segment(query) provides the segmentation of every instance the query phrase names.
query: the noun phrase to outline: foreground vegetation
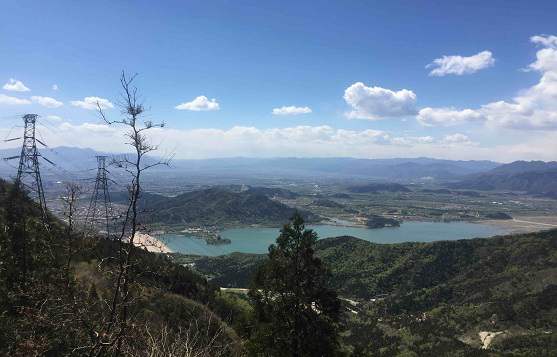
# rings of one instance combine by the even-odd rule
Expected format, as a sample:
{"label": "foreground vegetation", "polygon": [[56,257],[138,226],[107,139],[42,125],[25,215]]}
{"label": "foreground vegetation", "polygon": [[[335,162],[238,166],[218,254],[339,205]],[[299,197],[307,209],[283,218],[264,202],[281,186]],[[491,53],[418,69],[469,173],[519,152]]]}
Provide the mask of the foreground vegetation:
{"label": "foreground vegetation", "polygon": [[108,325],[117,323],[108,304],[115,290],[117,267],[113,258],[117,242],[95,237],[85,239],[81,233],[69,232],[67,226],[54,220],[47,228],[40,219],[40,212],[34,204],[2,182],[0,186],[0,224],[2,228],[0,254],[0,355],[30,356],[35,355],[107,355],[115,352],[136,356],[145,355],[144,351],[151,351],[150,356],[163,356],[190,348],[196,351],[205,351],[209,355],[234,355],[239,353],[242,343],[237,335],[212,309],[224,311],[226,307],[220,300],[218,290],[210,286],[204,278],[172,262],[164,256],[145,252],[138,248],[133,248],[137,261],[133,266],[135,279],[130,284],[129,322],[124,326],[118,325],[119,347],[109,343],[98,349],[99,333]]}
{"label": "foreground vegetation", "polygon": [[[114,239],[86,235],[51,217],[46,225],[42,220],[41,211],[14,186],[0,182],[0,333],[0,355],[28,356],[33,355],[58,355],[201,356],[277,355],[292,356],[332,356],[341,354],[337,330],[340,306],[334,291],[328,287],[329,275],[319,259],[313,256],[313,245],[318,237],[311,231],[305,230],[301,216],[295,216],[293,224],[285,226],[266,266],[257,274],[250,299],[220,292],[219,288],[197,273],[174,262],[166,255],[151,253]],[[134,254],[134,261],[129,267],[127,297],[120,296],[118,286],[121,273],[117,254],[120,248]],[[128,318],[122,320],[125,307]],[[286,285],[277,283],[277,278],[282,279]]]}
{"label": "foreground vegetation", "polygon": [[[557,348],[557,229],[545,232],[492,238],[428,243],[376,244],[351,237],[342,237],[319,240],[315,246],[316,255],[329,266],[332,274],[331,283],[341,296],[355,301],[347,308],[358,313],[346,313],[345,345],[367,353],[391,355],[406,352],[422,355],[435,351],[442,353],[459,351],[470,355],[471,348],[478,353],[482,345],[478,332],[502,332],[491,344],[490,351],[520,355],[548,355]],[[226,256],[194,258],[196,269],[212,277],[212,281],[221,286],[246,287],[257,267],[265,262],[265,255],[235,254]],[[183,260],[191,257],[176,257]]]}

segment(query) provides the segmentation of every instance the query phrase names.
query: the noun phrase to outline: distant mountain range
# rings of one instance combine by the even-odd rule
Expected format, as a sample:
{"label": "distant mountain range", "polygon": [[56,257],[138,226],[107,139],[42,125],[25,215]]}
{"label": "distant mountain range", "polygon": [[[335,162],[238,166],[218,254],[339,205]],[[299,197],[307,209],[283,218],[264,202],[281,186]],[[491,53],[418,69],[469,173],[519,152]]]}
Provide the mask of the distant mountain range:
{"label": "distant mountain range", "polygon": [[[259,179],[282,180],[287,179],[333,179],[354,181],[348,189],[353,192],[372,192],[397,190],[393,183],[429,182],[446,183],[448,187],[458,189],[485,190],[502,190],[523,191],[533,194],[557,197],[557,162],[529,161],[518,161],[507,164],[501,164],[490,161],[458,161],[424,158],[369,159],[344,158],[219,158],[215,159],[185,160],[173,160],[171,167],[156,167],[148,172],[146,178],[150,182],[155,181],[159,187],[177,187],[179,192],[181,184],[195,178],[198,188],[202,182],[211,181],[210,185],[232,182],[254,184],[248,180]],[[41,160],[43,181],[47,186],[59,180],[64,180],[94,177],[97,164],[95,156],[102,154],[113,156],[123,155],[102,153],[89,149],[70,147],[40,148],[43,156],[53,162],[55,166]],[[0,177],[9,178],[13,177],[17,171],[17,158],[8,162],[0,160]],[[276,188],[260,188],[258,192],[270,197],[295,198],[295,193]],[[13,157],[19,155],[19,148],[0,150],[0,157]],[[111,178],[122,184],[126,178],[120,170],[111,170]],[[385,181],[390,184],[372,183],[358,186],[357,182],[366,180]]]}
{"label": "distant mountain range", "polygon": [[[156,168],[155,171],[163,171],[175,176],[248,177],[295,178],[357,178],[395,181],[434,180],[441,181],[458,179],[468,175],[486,172],[501,165],[491,161],[457,161],[426,158],[367,159],[345,158],[218,158],[216,159],[184,160],[173,160],[171,168],[163,167]],[[56,168],[44,161],[43,168],[54,176],[82,175],[88,170],[94,170],[96,166],[95,155],[102,154],[91,149],[86,149],[71,147],[41,148],[41,153],[51,161],[55,163]],[[0,162],[0,175],[6,177],[16,172],[17,158],[10,163]],[[7,157],[19,155],[19,149],[0,150],[0,157]]]}
{"label": "distant mountain range", "polygon": [[557,162],[529,161],[518,161],[497,167],[487,172],[470,176],[458,182],[448,185],[453,188],[481,190],[502,190],[523,191],[532,194],[547,194],[551,195],[557,193]]}
{"label": "distant mountain range", "polygon": [[224,159],[190,160],[176,160],[175,165],[176,169],[187,168],[192,172],[219,173],[224,173],[228,174],[241,172],[245,174],[252,175],[287,177],[298,177],[365,178],[402,181],[423,180],[450,180],[472,174],[488,171],[500,165],[499,163],[488,161],[457,161],[422,158],[368,159],[344,158],[268,158],[264,159],[250,158],[226,158]]}

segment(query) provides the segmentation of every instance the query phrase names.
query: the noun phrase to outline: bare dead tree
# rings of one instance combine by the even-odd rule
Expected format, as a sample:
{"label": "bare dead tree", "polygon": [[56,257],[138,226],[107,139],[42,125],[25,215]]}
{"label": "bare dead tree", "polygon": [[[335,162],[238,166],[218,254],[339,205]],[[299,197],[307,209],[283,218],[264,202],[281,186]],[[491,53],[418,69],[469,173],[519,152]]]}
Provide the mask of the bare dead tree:
{"label": "bare dead tree", "polygon": [[150,120],[143,120],[144,107],[140,100],[137,87],[133,84],[137,75],[128,76],[123,71],[120,80],[122,91],[120,100],[118,104],[121,110],[121,118],[114,120],[109,119],[100,104],[97,102],[98,112],[103,121],[109,125],[119,125],[125,128],[126,144],[130,145],[133,151],[132,155],[113,159],[112,164],[126,171],[130,176],[130,183],[128,187],[129,199],[120,231],[116,238],[117,249],[115,259],[117,263],[112,298],[106,302],[108,310],[107,318],[100,331],[96,332],[96,340],[92,347],[90,355],[100,355],[106,351],[111,349],[118,354],[121,350],[122,342],[128,332],[129,308],[134,299],[130,294],[130,285],[133,281],[134,251],[134,240],[139,227],[139,209],[138,205],[141,193],[141,180],[143,172],[156,166],[169,164],[169,160],[158,160],[145,162],[144,158],[148,154],[157,150],[159,146],[150,144],[146,132],[151,129],[164,127],[164,123],[155,123]]}
{"label": "bare dead tree", "polygon": [[226,327],[221,321],[216,321],[211,312],[205,312],[193,319],[186,325],[172,328],[164,323],[155,327],[147,323],[139,327],[139,333],[144,341],[145,345],[145,349],[139,353],[136,351],[125,351],[127,355],[134,356],[160,357],[169,356],[198,357],[208,357],[235,356],[239,354],[237,347],[227,334]]}

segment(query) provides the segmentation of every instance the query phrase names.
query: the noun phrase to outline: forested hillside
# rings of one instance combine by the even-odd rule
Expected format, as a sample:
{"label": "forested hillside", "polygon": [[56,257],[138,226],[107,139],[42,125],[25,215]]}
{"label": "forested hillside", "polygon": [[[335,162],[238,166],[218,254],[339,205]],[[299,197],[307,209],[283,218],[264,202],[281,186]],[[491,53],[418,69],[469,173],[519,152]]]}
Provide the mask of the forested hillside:
{"label": "forested hillside", "polygon": [[[376,330],[376,321],[372,325],[379,338],[392,328],[404,328],[414,339],[425,332],[426,325],[431,329],[414,348],[418,352],[421,344],[438,342],[442,352],[455,351],[461,348],[465,351],[468,345],[478,347],[478,332],[483,331],[504,331],[494,346],[502,352],[538,351],[536,345],[542,342],[557,348],[555,333],[557,317],[557,230],[538,233],[478,239],[427,243],[375,244],[352,237],[326,238],[317,242],[316,253],[331,269],[332,283],[341,296],[362,301],[360,317],[384,319],[383,329]],[[195,262],[197,269],[213,277],[212,281],[223,286],[247,287],[252,273],[266,258],[262,255],[233,254],[228,256],[199,258]],[[420,324],[413,319],[424,316],[427,321]],[[362,342],[351,340],[353,345]]]}
{"label": "forested hillside", "polygon": [[[173,197],[167,197],[152,195],[145,198],[141,204],[145,211],[144,216],[145,221],[151,223],[160,223],[168,225],[203,225],[224,226],[257,224],[279,226],[288,220],[296,210],[281,203],[270,199],[267,195],[279,193],[279,191],[252,189],[240,192],[220,187],[214,187],[207,189],[189,192]],[[302,212],[306,220],[312,222],[319,220],[317,216],[308,212]]]}

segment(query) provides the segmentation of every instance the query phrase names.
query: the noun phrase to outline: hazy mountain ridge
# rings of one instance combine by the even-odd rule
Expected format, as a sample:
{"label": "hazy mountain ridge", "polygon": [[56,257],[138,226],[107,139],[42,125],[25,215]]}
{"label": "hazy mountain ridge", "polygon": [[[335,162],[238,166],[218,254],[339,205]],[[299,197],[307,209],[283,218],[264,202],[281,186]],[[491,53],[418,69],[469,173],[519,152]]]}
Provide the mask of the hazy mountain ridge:
{"label": "hazy mountain ridge", "polygon": [[[501,165],[499,163],[483,160],[472,160],[468,161],[425,158],[361,159],[353,158],[257,158],[234,157],[230,158],[194,159],[173,159],[170,168],[164,167],[154,168],[154,172],[170,172],[174,175],[184,176],[191,175],[221,175],[242,177],[256,175],[267,177],[326,177],[337,178],[356,177],[403,181],[407,181],[423,179],[446,180],[453,180],[467,175],[486,172]],[[95,156],[100,155],[119,156],[126,155],[121,153],[102,153],[87,148],[65,147],[39,148],[42,154],[57,165],[62,172],[60,174],[78,173],[76,171],[94,170],[97,166]],[[13,148],[0,150],[0,157],[14,156],[19,154],[20,148]],[[4,163],[0,163],[0,174],[6,176],[14,172],[14,168]],[[147,161],[156,159],[147,157]],[[50,164],[44,163],[45,168]]]}
{"label": "hazy mountain ridge", "polygon": [[500,166],[488,172],[471,176],[459,182],[448,185],[453,188],[460,188],[482,190],[503,190],[522,191],[534,194],[538,194],[553,193],[557,192],[557,162],[529,161],[517,161],[512,163]]}

